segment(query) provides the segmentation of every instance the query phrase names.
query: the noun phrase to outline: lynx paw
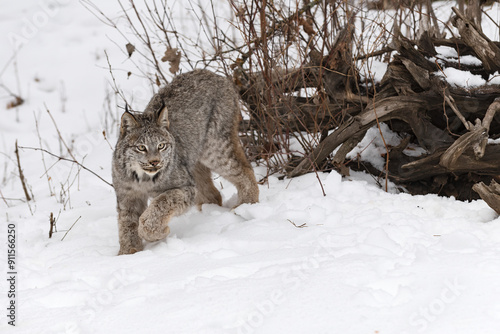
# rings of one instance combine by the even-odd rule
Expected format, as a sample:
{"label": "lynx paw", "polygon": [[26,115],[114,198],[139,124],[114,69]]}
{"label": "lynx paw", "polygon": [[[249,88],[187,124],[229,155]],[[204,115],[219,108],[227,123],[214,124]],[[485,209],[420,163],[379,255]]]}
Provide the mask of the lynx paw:
{"label": "lynx paw", "polygon": [[139,235],[144,239],[147,241],[152,242],[158,241],[163,239],[167,237],[170,232],[170,228],[167,226],[162,229],[156,228],[150,229],[149,226],[140,225],[139,230]]}
{"label": "lynx paw", "polygon": [[144,248],[142,247],[132,247],[128,248],[120,247],[120,249],[118,255],[122,255],[133,254],[142,250]]}
{"label": "lynx paw", "polygon": [[170,231],[168,224],[172,215],[168,215],[161,217],[159,217],[157,212],[148,208],[141,216],[139,219],[139,223],[138,232],[139,236],[147,241],[152,242],[157,241],[163,239],[167,237]]}
{"label": "lynx paw", "polygon": [[122,235],[120,238],[120,249],[117,255],[133,254],[137,252],[142,251],[144,247],[142,241],[138,236],[136,232],[130,234]]}

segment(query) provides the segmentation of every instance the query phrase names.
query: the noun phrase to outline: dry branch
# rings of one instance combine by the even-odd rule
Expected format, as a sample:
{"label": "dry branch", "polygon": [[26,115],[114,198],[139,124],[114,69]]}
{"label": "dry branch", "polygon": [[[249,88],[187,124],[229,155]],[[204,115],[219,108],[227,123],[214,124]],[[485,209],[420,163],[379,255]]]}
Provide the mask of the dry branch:
{"label": "dry branch", "polygon": [[72,229],[76,224],[82,217],[80,215],[76,220],[66,232],[62,238],[61,237],[61,241],[63,241],[67,235]]}
{"label": "dry branch", "polygon": [[[287,177],[298,176],[312,170],[316,171],[326,168],[342,168],[347,153],[359,143],[368,129],[381,121],[389,124],[405,138],[398,147],[387,147],[386,159],[388,168],[384,171],[377,170],[367,164],[357,165],[373,174],[387,173],[388,178],[416,193],[425,193],[429,191],[438,191],[464,199],[476,198],[470,187],[479,180],[488,180],[500,173],[500,146],[488,145],[488,138],[500,136],[500,119],[498,115],[500,86],[488,86],[471,89],[451,86],[435,73],[448,66],[469,70],[487,77],[495,72],[493,67],[471,67],[445,61],[441,64],[430,62],[427,57],[435,54],[434,46],[447,45],[455,48],[458,53],[477,54],[476,46],[462,36],[447,40],[439,39],[423,34],[420,40],[415,42],[398,35],[393,44],[398,52],[390,63],[384,77],[371,97],[360,95],[356,108],[341,106],[339,111],[344,117],[335,131],[324,139],[288,172]],[[318,84],[323,85],[326,92],[335,91],[335,97],[348,101],[348,85],[338,85],[339,80],[331,82],[337,86],[333,90],[330,82],[318,80]],[[415,157],[405,155],[404,151],[411,142],[428,150],[423,156]],[[498,42],[490,42],[490,48],[497,48]],[[332,158],[331,153],[339,147],[337,154]],[[322,59],[317,65],[327,67]],[[352,169],[356,162],[346,162]],[[474,28],[468,21],[468,29]],[[301,111],[306,109],[300,104]],[[393,51],[389,47],[386,52]]]}
{"label": "dry branch", "polygon": [[494,180],[492,180],[489,186],[482,182],[476,184],[471,188],[476,192],[480,195],[480,196],[490,207],[494,209],[496,213],[500,215],[500,185]]}
{"label": "dry branch", "polygon": [[[442,78],[448,68],[469,71],[486,79],[500,69],[500,42],[490,40],[482,33],[478,16],[481,10],[481,1],[460,2],[451,21],[458,29],[458,34],[447,26],[441,31],[430,0],[392,2],[379,0],[394,10],[392,28],[381,21],[368,22],[367,15],[347,1],[298,1],[287,5],[270,1],[243,0],[230,2],[235,14],[234,29],[240,32],[244,43],[238,45],[219,27],[203,27],[215,50],[214,54],[208,54],[203,63],[221,61],[221,67],[233,69],[233,77],[249,116],[239,127],[251,157],[267,164],[269,173],[279,171],[291,177],[310,172],[320,172],[324,170],[354,168],[357,162],[345,161],[347,155],[364,137],[368,129],[384,122],[404,139],[395,147],[385,146],[385,169],[381,171],[366,163],[360,163],[359,168],[378,176],[383,175],[414,193],[436,192],[453,195],[461,199],[478,198],[472,191],[472,184],[490,180],[500,173],[500,146],[488,145],[488,138],[500,138],[500,102],[496,99],[500,94],[500,86],[491,85],[474,88],[455,87]],[[146,57],[155,74],[164,81],[151,44],[159,35],[149,30],[151,25],[165,34],[160,41],[166,48],[175,46],[169,40],[174,34],[186,60],[190,61],[167,14],[163,19],[156,5],[143,13],[132,2],[128,13],[123,5],[125,19],[139,44],[146,48],[147,54],[140,54],[139,47],[131,58]],[[369,65],[362,78],[358,64],[371,62],[373,56],[388,63],[382,82],[374,82]],[[371,38],[353,27],[364,29],[369,23],[380,27],[375,44],[365,45]],[[457,61],[437,55],[436,47],[442,45],[454,48],[458,54]],[[477,56],[483,65],[463,64],[460,58],[465,55]],[[415,146],[424,149],[421,156],[405,154]],[[202,16],[200,25],[211,21]],[[444,40],[445,31],[454,37]]]}
{"label": "dry branch", "polygon": [[[354,136],[359,135],[359,132],[364,132],[377,123],[377,119],[384,121],[392,118],[397,119],[404,119],[409,111],[418,110],[424,100],[420,97],[391,97],[381,101],[377,101],[359,115],[342,124],[338,129],[321,142],[315,150],[307,157],[292,171],[287,176],[292,177],[301,175],[307,172],[315,165],[317,169],[319,164],[334,150],[339,146]],[[354,145],[350,142],[349,146]]]}
{"label": "dry branch", "polygon": [[470,125],[465,127],[470,131],[463,135],[452,144],[441,157],[440,164],[447,169],[454,170],[453,166],[466,149],[472,147],[477,160],[483,158],[488,139],[488,134],[491,123],[497,111],[500,110],[500,98],[496,98],[487,111],[483,121],[476,119],[476,122],[473,126],[470,122],[466,122]]}
{"label": "dry branch", "polygon": [[[291,21],[295,20],[299,17],[305,12],[318,5],[323,1],[317,0],[313,1],[308,1],[301,7],[298,10],[282,20],[274,23],[272,28],[266,31],[265,37],[268,38],[281,30],[284,26],[289,25]],[[256,50],[260,48],[263,42],[263,36],[259,36],[251,40],[248,40],[245,44],[234,48],[234,50],[241,50],[247,47],[249,48],[247,52],[243,53],[241,57],[235,63],[236,66],[240,67],[253,55]],[[231,0],[231,4],[240,17],[242,16],[240,12],[241,8],[238,3]],[[262,9],[265,10],[265,5],[261,4]]]}
{"label": "dry branch", "polygon": [[28,192],[25,180],[24,174],[22,170],[20,160],[18,146],[17,140],[16,139],[15,146],[15,151],[17,162],[18,169],[19,173],[19,177],[21,181],[23,190],[25,195],[26,200],[29,202],[31,199],[31,197]]}
{"label": "dry branch", "polygon": [[37,151],[41,151],[46,153],[58,159],[76,164],[79,167],[89,172],[97,177],[108,185],[112,187],[114,186],[90,169],[83,165],[79,162],[77,160],[65,158],[57,155],[47,150],[42,148],[24,147],[21,146],[20,148],[23,149],[33,150]]}
{"label": "dry branch", "polygon": [[465,44],[466,44],[473,49],[475,53],[482,62],[485,69],[496,71],[500,70],[500,50],[481,30],[478,26],[463,15],[460,11],[453,7],[452,9],[457,16],[452,22],[459,32]]}
{"label": "dry branch", "polygon": [[50,225],[49,230],[49,238],[51,238],[55,230],[56,224],[56,220],[52,212],[50,213],[49,222]]}

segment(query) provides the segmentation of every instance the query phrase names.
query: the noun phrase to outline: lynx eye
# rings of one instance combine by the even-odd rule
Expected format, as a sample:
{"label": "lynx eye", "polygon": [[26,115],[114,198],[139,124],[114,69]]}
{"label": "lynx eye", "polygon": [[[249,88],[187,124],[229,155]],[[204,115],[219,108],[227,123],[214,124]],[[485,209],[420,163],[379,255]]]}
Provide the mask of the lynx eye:
{"label": "lynx eye", "polygon": [[145,145],[139,145],[136,147],[138,151],[145,152],[147,151],[147,149]]}
{"label": "lynx eye", "polygon": [[158,144],[158,150],[162,151],[163,150],[166,148],[166,144],[165,143],[162,143]]}

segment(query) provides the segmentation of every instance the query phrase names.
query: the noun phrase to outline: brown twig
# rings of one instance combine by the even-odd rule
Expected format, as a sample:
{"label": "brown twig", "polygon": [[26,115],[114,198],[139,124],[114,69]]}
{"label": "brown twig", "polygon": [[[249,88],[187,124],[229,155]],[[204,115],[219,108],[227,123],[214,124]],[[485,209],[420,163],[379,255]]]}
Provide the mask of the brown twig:
{"label": "brown twig", "polygon": [[31,196],[29,195],[25,181],[25,179],[21,166],[18,148],[18,144],[16,139],[15,146],[15,152],[17,160],[19,175],[22,185],[26,200],[29,202],[31,200]]}
{"label": "brown twig", "polygon": [[52,212],[50,214],[49,221],[50,225],[49,232],[49,238],[51,238],[56,227],[56,218],[55,220],[54,216]]}
{"label": "brown twig", "polygon": [[294,222],[289,219],[286,220],[291,223],[291,224],[297,228],[302,228],[307,227],[307,223],[305,223],[298,225]]}
{"label": "brown twig", "polygon": [[472,124],[465,119],[465,118],[458,109],[452,96],[445,90],[443,93],[444,99],[446,102],[451,108],[463,124],[467,130],[471,130]]}
{"label": "brown twig", "polygon": [[134,0],[130,0],[130,4],[143,30],[143,34],[141,34],[133,22],[127,11],[120,0],[117,0],[130,26],[133,30],[136,37],[138,37],[150,52],[151,57],[145,57],[154,67],[163,80],[164,83],[168,82],[165,76],[157,59],[148,30],[146,26],[143,21],[142,16],[137,9]]}
{"label": "brown twig", "polygon": [[104,130],[103,129],[102,133],[105,140],[108,144],[111,150],[113,150],[113,147],[109,141],[107,137],[106,131]]}
{"label": "brown twig", "polygon": [[4,196],[0,188],[0,196],[8,208],[9,207],[10,207],[8,203],[6,198]]}
{"label": "brown twig", "polygon": [[113,89],[115,93],[116,94],[117,94],[122,98],[126,105],[129,105],[126,98],[123,93],[118,87],[115,77],[113,73],[112,67],[108,56],[107,51],[104,51],[106,58],[109,70],[113,83]]}
{"label": "brown twig", "polygon": [[68,145],[67,145],[60,132],[56,122],[47,106],[45,106],[46,110],[50,117],[54,125],[57,132],[59,138],[65,147],[68,153],[73,159],[74,161],[78,161],[77,160],[72,153],[72,152]]}
{"label": "brown twig", "polygon": [[81,215],[72,225],[66,232],[62,238],[61,241],[63,241],[67,235],[76,224],[81,218]]}
{"label": "brown twig", "polygon": [[113,185],[104,179],[93,171],[88,168],[80,163],[76,160],[69,159],[67,158],[61,157],[47,150],[42,148],[26,147],[20,146],[21,149],[26,149],[30,150],[41,151],[46,153],[60,160],[67,161],[75,164],[79,167],[91,173],[110,186],[113,187]]}
{"label": "brown twig", "polygon": [[[288,25],[290,21],[295,19],[300,16],[308,10],[320,4],[322,1],[318,0],[314,0],[304,4],[304,5],[295,12],[290,15],[282,20],[275,23],[271,29],[265,33],[267,37],[273,35],[280,30],[283,26]],[[239,67],[259,48],[262,42],[262,36],[260,36],[248,41],[243,45],[234,48],[234,50],[239,50],[244,48],[248,46],[249,50],[243,54],[241,60],[243,61],[238,63]],[[238,4],[231,0],[231,4],[235,10],[238,11]]]}

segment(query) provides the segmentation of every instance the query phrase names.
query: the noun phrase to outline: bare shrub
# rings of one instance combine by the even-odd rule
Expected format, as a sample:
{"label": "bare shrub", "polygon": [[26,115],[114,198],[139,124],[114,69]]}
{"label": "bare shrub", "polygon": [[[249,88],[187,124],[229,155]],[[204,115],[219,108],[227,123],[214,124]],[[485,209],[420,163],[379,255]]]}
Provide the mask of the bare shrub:
{"label": "bare shrub", "polygon": [[[472,130],[462,125],[476,122],[474,118],[482,117],[494,98],[496,90],[473,91],[452,86],[435,73],[444,73],[444,66],[469,70],[487,77],[493,73],[497,65],[497,42],[492,42],[482,33],[480,13],[487,15],[482,6],[491,4],[480,1],[435,2],[430,0],[369,1],[353,0],[334,1],[304,0],[298,1],[232,0],[206,2],[190,0],[182,3],[188,14],[177,21],[178,9],[167,6],[167,1],[145,2],[117,0],[123,12],[115,20],[102,12],[88,0],[84,0],[86,6],[105,22],[119,31],[124,40],[119,45],[137,72],[149,80],[152,91],[168,82],[172,75],[198,67],[209,68],[232,77],[240,93],[246,113],[240,129],[249,157],[256,162],[265,164],[269,173],[278,172],[292,177],[306,172],[336,169],[345,174],[349,168],[366,170],[378,178],[392,179],[417,193],[432,191],[464,198],[474,198],[470,191],[474,178],[461,183],[453,179],[458,170],[452,165],[460,159],[438,161],[445,150],[450,155],[454,140]],[[377,126],[385,149],[385,168],[381,170],[367,164],[355,164],[345,156],[364,138],[367,129]],[[404,139],[398,147],[389,147],[380,126],[385,122]],[[437,46],[453,47],[459,56],[458,64],[442,59],[435,59]],[[462,55],[475,55],[486,65],[482,68],[468,67],[459,63]],[[402,152],[410,143],[426,149],[426,154],[417,158],[405,156]],[[404,171],[409,166],[419,166],[423,173]],[[484,56],[481,50],[487,48],[493,51]],[[115,92],[125,99],[124,95],[116,85]],[[185,31],[178,24],[190,25]],[[477,37],[467,39],[468,32]],[[466,152],[467,142],[459,154]],[[483,43],[482,49],[473,40]],[[476,181],[485,178],[483,172]],[[489,178],[496,171],[488,171]]]}

